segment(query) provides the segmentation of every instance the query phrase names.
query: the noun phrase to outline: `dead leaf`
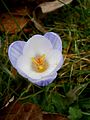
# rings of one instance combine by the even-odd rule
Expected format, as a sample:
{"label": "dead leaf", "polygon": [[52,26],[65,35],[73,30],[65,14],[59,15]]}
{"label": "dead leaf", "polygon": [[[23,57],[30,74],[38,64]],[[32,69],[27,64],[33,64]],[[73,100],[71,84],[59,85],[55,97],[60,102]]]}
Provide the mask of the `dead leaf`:
{"label": "dead leaf", "polygon": [[69,3],[73,1],[71,0],[54,0],[56,1],[48,2],[44,2],[40,4],[34,9],[33,14],[33,20],[32,20],[34,23],[36,28],[40,31],[44,33],[45,33],[49,30],[46,30],[45,26],[43,25],[43,21],[42,21],[39,19],[44,17],[42,16],[46,17],[43,15],[47,15],[45,14],[53,11],[54,11],[59,8],[60,8],[65,5],[69,4]]}
{"label": "dead leaf", "polygon": [[[0,15],[1,19],[1,23],[0,21],[1,25],[0,23],[0,29],[1,31],[13,34],[18,32],[22,30],[25,25],[26,25],[29,20],[30,19],[22,17],[16,16],[14,16],[14,20],[10,15],[7,14],[9,13],[4,13],[4,15],[3,13],[1,17]],[[3,26],[3,27],[2,28],[2,26]]]}
{"label": "dead leaf", "polygon": [[22,104],[18,102],[14,104],[8,104],[10,105],[6,108],[4,108],[2,112],[0,110],[1,115],[0,113],[0,120],[43,120],[42,115],[41,109],[36,105],[34,104],[29,103],[27,104]]}
{"label": "dead leaf", "polygon": [[26,8],[22,7],[17,7],[19,8],[13,8],[11,12],[10,10],[11,13],[10,14],[6,12],[7,13],[2,13],[0,16],[0,29],[2,32],[6,32],[12,34],[16,33],[22,30],[25,26],[30,20],[28,17],[26,17],[28,13],[28,9],[25,7]]}
{"label": "dead leaf", "polygon": [[27,16],[27,14],[31,14],[29,9],[26,7],[22,7],[18,6],[20,7],[14,8],[11,12],[11,14],[15,16]]}
{"label": "dead leaf", "polygon": [[43,114],[43,120],[68,120],[67,117],[64,116],[59,114]]}
{"label": "dead leaf", "polygon": [[56,0],[52,2],[45,2],[39,5],[38,7],[40,7],[42,11],[43,14],[46,13],[52,12],[53,11],[59,8],[60,8],[65,5],[70,3],[72,0]]}
{"label": "dead leaf", "polygon": [[[20,6],[17,8],[13,8],[12,10],[14,11],[10,11],[11,13],[11,15],[10,15],[7,13],[1,14],[0,17],[0,29],[2,32],[11,33],[9,34],[14,34],[22,30],[25,26],[30,20],[29,16],[32,14],[32,8],[31,10],[32,6],[28,7],[22,7],[24,6],[20,7]],[[34,8],[33,9],[34,9],[33,14],[33,19],[31,19],[33,23],[34,23],[36,28],[40,31],[44,33],[48,31],[42,23],[42,20],[41,22],[40,17],[43,17],[45,14],[46,13],[52,12],[53,11],[59,8],[60,8],[65,5],[70,3],[73,0],[60,0],[50,1],[52,2],[48,1],[44,2],[44,0],[39,1],[37,2],[36,0],[36,4],[37,3],[39,4]],[[26,17],[27,16],[29,17]]]}
{"label": "dead leaf", "polygon": [[44,112],[42,112],[39,106],[35,104],[30,103],[22,104],[19,102],[15,102],[17,103],[11,103],[5,108],[1,111],[0,112],[0,120],[68,120],[67,117],[64,116],[56,113],[57,114],[52,114]]}

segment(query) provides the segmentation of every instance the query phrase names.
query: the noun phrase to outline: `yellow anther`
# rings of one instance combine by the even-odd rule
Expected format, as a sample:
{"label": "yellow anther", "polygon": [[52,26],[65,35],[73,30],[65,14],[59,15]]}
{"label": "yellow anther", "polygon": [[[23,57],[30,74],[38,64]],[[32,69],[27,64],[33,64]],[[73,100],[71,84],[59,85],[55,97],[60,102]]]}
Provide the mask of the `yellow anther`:
{"label": "yellow anther", "polygon": [[32,62],[36,64],[36,65],[40,65],[39,64],[35,58],[33,56],[32,58]]}
{"label": "yellow anther", "polygon": [[44,61],[46,56],[47,55],[43,54],[40,59],[42,61]]}
{"label": "yellow anther", "polygon": [[34,58],[36,57],[32,57],[33,64],[34,63],[37,65],[43,64],[43,63],[45,59],[45,54],[41,55],[43,56],[38,57]]}

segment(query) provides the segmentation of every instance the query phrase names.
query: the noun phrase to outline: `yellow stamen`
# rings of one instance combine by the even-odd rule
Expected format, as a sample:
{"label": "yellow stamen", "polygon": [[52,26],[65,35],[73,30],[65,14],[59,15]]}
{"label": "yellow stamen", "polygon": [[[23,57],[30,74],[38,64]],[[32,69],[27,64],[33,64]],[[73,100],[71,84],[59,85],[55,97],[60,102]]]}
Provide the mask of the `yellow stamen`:
{"label": "yellow stamen", "polygon": [[36,64],[38,65],[43,63],[45,59],[45,54],[44,54],[40,57],[35,57],[37,58],[33,57],[32,56],[32,61]]}
{"label": "yellow stamen", "polygon": [[48,68],[48,64],[46,60],[45,59],[45,54],[44,54],[41,56],[32,57],[32,68],[37,72],[43,72]]}
{"label": "yellow stamen", "polygon": [[38,65],[39,65],[39,64],[35,58],[33,56],[32,58],[32,62]]}
{"label": "yellow stamen", "polygon": [[44,61],[46,56],[47,55],[43,54],[40,59],[42,61]]}

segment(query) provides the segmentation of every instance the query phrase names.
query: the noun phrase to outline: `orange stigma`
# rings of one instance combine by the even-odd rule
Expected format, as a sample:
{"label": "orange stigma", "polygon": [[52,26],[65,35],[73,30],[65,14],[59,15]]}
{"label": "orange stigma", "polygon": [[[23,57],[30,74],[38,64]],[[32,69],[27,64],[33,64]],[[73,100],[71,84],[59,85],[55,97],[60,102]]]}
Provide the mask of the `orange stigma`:
{"label": "orange stigma", "polygon": [[39,72],[43,72],[48,68],[48,64],[45,58],[46,58],[45,54],[41,55],[43,56],[37,56],[32,58],[32,67],[34,71]]}

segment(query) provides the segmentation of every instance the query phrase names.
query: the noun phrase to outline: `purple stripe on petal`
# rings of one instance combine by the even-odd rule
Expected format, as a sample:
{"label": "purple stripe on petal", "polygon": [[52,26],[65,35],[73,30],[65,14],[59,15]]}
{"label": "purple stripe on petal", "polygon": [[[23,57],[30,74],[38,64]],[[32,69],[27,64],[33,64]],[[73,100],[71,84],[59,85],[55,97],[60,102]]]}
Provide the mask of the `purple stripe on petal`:
{"label": "purple stripe on petal", "polygon": [[44,34],[44,37],[48,38],[51,42],[54,49],[57,49],[61,51],[62,53],[62,43],[61,39],[58,34],[57,34],[53,32],[46,32],[48,33]]}
{"label": "purple stripe on petal", "polygon": [[17,68],[16,67],[16,63],[19,56],[22,55],[23,49],[26,42],[22,41],[17,41],[15,42],[14,42],[9,46],[8,53],[11,64],[12,62],[13,67]]}
{"label": "purple stripe on petal", "polygon": [[57,74],[57,72],[54,73],[54,74],[44,78],[40,80],[36,80],[36,81],[30,78],[28,78],[28,80],[35,84],[39,86],[46,86],[51,83],[52,83],[55,78],[56,78]]}
{"label": "purple stripe on petal", "polygon": [[55,78],[51,78],[37,82],[34,84],[37,84],[39,86],[46,86],[51,83],[53,82],[56,77]]}
{"label": "purple stripe on petal", "polygon": [[24,77],[28,79],[28,80],[34,84],[38,85],[39,86],[45,86],[51,83],[57,76],[57,72],[55,70],[54,72],[51,76],[51,74],[47,76],[43,77],[43,79],[36,79],[36,80],[31,78],[27,75],[21,70],[18,68],[18,65],[17,68],[16,68],[19,74]]}
{"label": "purple stripe on petal", "polygon": [[43,80],[35,80],[34,78],[34,80],[28,76],[23,72],[19,69],[17,68],[19,74],[25,78],[26,78],[31,82],[34,84],[38,85],[39,86],[45,86],[49,84],[56,78],[57,74],[56,72],[54,76],[53,74],[53,78],[52,76],[47,76],[49,77]]}

